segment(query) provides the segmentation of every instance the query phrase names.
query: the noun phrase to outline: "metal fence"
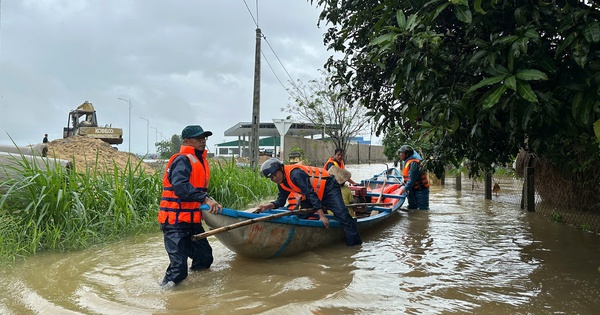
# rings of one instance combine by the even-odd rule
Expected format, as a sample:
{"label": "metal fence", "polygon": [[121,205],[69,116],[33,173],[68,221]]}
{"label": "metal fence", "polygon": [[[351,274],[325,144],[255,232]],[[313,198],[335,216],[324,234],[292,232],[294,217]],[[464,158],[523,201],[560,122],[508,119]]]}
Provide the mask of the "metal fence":
{"label": "metal fence", "polygon": [[[593,232],[600,233],[600,213],[595,209],[581,209],[576,207],[569,207],[552,204],[542,199],[540,195],[535,193],[535,211],[536,213],[556,222],[562,222],[584,230]],[[492,201],[501,203],[512,204],[522,209],[524,208],[523,199],[523,190],[524,179],[517,177],[509,168],[501,174],[496,174],[492,175]],[[452,186],[460,190],[478,195],[485,199],[486,192],[484,178],[469,178],[464,174],[459,178],[455,175],[449,175],[443,179],[444,186]],[[434,176],[430,175],[433,178],[432,183],[442,184],[442,181],[436,180]]]}

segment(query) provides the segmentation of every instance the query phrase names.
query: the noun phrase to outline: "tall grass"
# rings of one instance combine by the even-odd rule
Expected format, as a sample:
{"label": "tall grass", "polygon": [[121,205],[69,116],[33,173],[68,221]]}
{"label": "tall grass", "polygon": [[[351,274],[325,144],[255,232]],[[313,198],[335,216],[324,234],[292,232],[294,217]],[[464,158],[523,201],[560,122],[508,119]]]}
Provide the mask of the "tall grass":
{"label": "tall grass", "polygon": [[[110,174],[99,169],[98,156],[95,163],[90,167],[52,168],[47,161],[42,167],[23,158],[14,166],[4,166],[12,173],[17,175],[0,183],[0,190],[3,194],[0,201],[0,260],[14,260],[27,257],[40,251],[63,251],[83,249],[92,245],[116,240],[128,236],[142,233],[158,231],[157,215],[162,185],[162,174],[158,172],[152,175],[146,174],[140,163],[129,163],[121,170],[115,164]],[[277,186],[254,170],[238,168],[233,160],[229,162],[211,162],[210,196],[228,208],[238,209],[269,196],[277,195]]]}
{"label": "tall grass", "polygon": [[237,166],[233,157],[230,161],[218,160],[211,161],[211,175],[209,189],[209,195],[226,207],[234,209],[240,209],[246,207],[247,205],[259,202],[266,197],[277,195],[278,189],[276,184],[260,175],[260,172],[247,168]]}
{"label": "tall grass", "polygon": [[146,175],[139,162],[136,166],[129,162],[123,170],[119,170],[115,164],[113,173],[99,172],[97,160],[93,167],[80,169],[75,165],[70,169],[59,167],[51,168],[47,161],[41,167],[23,158],[14,166],[8,166],[17,175],[0,184],[1,189],[6,192],[0,200],[0,219],[5,223],[0,228],[1,257],[14,259],[31,255],[41,250],[69,250],[85,248],[91,245],[110,241],[152,229],[156,225],[151,221],[156,219],[158,208],[157,203],[161,185],[157,175]]}

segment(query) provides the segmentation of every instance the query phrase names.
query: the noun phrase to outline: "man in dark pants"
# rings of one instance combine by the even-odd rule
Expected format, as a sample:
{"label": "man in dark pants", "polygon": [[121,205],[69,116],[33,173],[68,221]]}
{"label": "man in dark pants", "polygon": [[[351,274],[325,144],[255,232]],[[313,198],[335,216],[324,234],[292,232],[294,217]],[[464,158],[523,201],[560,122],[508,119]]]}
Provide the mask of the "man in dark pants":
{"label": "man in dark pants", "polygon": [[329,221],[325,215],[325,211],[331,210],[338,221],[343,226],[346,245],[351,246],[362,244],[362,240],[358,231],[355,219],[351,217],[343,201],[340,186],[336,181],[334,177],[329,175],[324,169],[296,164],[292,165],[285,165],[276,158],[271,158],[263,163],[261,167],[261,171],[263,175],[279,185],[278,199],[268,204],[259,205],[256,212],[283,207],[287,201],[288,195],[292,192],[305,196],[306,200],[316,211],[325,227],[329,227]]}
{"label": "man in dark pants", "polygon": [[427,174],[420,171],[420,163],[423,158],[408,145],[404,145],[398,150],[398,154],[402,162],[402,171],[405,185],[401,187],[399,194],[406,193],[408,202],[408,209],[416,209],[429,210],[429,201],[430,183],[429,185]]}
{"label": "man in dark pants", "polygon": [[165,285],[170,282],[177,285],[188,276],[188,258],[192,259],[191,269],[196,270],[209,268],[213,261],[212,248],[206,239],[192,241],[190,236],[205,232],[202,226],[202,213],[199,207],[203,204],[208,205],[211,213],[217,213],[222,210],[222,206],[208,196],[207,191],[210,175],[210,170],[205,151],[207,137],[213,134],[209,131],[205,131],[198,125],[192,125],[184,128],[182,132],[183,143],[179,152],[172,156],[167,164],[163,179],[163,190],[158,217],[164,236],[164,245],[169,257],[170,261],[161,285]]}

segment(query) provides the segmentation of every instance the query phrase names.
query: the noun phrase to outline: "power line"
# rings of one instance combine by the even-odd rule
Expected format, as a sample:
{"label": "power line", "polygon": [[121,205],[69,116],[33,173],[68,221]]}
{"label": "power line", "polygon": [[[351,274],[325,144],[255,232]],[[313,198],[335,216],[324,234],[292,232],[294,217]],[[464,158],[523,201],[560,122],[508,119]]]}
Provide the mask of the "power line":
{"label": "power line", "polygon": [[[264,53],[265,52],[261,50],[261,53],[268,65],[274,75],[278,81],[282,86],[285,90],[289,92],[288,90],[275,72],[268,59]],[[291,96],[291,93],[290,94]]]}
{"label": "power line", "polygon": [[[274,55],[284,70],[288,77],[293,88],[298,89],[293,79],[287,69],[283,64],[281,60],[267,39],[263,31],[262,38],[267,44]],[[261,49],[261,53],[263,57],[267,63],[271,71],[284,89],[289,95],[293,97],[292,92],[291,94],[290,89],[285,86],[271,65],[267,57]],[[256,5],[256,19],[250,9],[246,1],[247,0],[243,0],[244,3],[248,11],[257,28],[259,28],[258,19],[258,13],[259,15],[258,6],[258,0],[255,1]]]}
{"label": "power line", "polygon": [[267,39],[266,36],[263,35],[263,37],[265,41],[277,59],[287,75],[290,80],[290,82],[294,88],[297,88],[295,84],[293,79],[286,68],[283,64],[282,62]]}
{"label": "power line", "polygon": [[[251,17],[254,22],[256,27],[258,28],[259,26],[258,22],[253,15],[246,1],[247,0],[243,0],[244,3]],[[258,15],[258,0],[257,1],[257,6],[256,4],[257,10],[257,17]]]}

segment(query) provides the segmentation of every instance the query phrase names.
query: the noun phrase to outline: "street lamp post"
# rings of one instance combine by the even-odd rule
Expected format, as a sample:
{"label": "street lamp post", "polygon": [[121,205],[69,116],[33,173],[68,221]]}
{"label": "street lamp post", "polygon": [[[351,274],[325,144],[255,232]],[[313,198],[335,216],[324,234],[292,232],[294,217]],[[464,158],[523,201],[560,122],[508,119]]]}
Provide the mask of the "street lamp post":
{"label": "street lamp post", "polygon": [[155,146],[156,148],[156,144],[158,141],[158,129],[155,127],[149,127],[155,130]]}
{"label": "street lamp post", "polygon": [[131,112],[132,104],[130,100],[131,99],[124,99],[119,97],[118,99],[127,102],[129,105],[128,124],[128,152],[131,152]]}
{"label": "street lamp post", "polygon": [[146,120],[147,124],[147,149],[146,154],[150,153],[149,152],[149,130],[150,126],[149,128],[150,123],[149,122],[149,118],[140,117],[140,119]]}

